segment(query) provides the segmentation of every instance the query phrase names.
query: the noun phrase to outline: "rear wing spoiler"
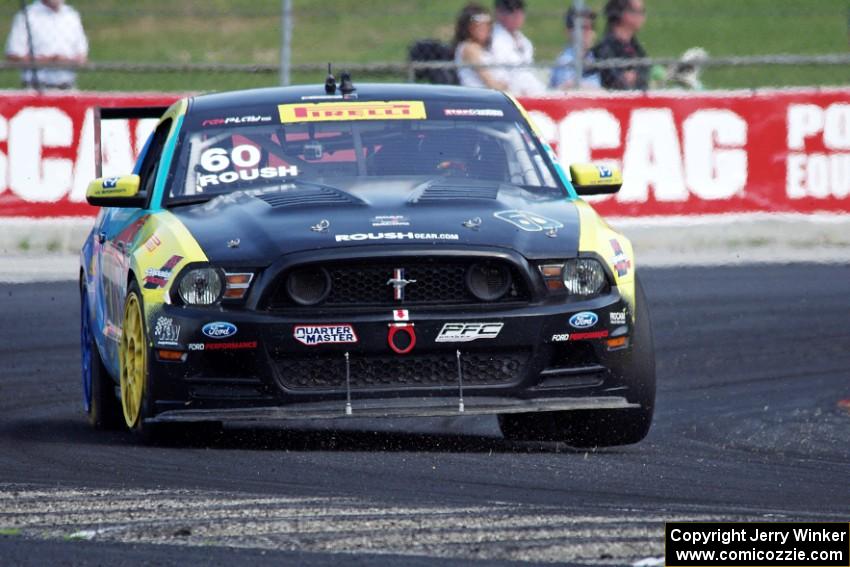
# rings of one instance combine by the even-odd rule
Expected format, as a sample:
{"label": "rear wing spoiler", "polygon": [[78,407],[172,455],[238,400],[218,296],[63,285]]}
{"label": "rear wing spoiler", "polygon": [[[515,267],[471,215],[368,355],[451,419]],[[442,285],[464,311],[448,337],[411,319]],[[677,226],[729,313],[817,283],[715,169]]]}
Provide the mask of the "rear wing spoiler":
{"label": "rear wing spoiler", "polygon": [[108,120],[152,119],[159,119],[168,110],[168,106],[113,107],[101,107],[97,106],[93,108],[94,118],[94,130],[95,169],[96,177],[102,177],[103,157],[101,146],[101,120]]}

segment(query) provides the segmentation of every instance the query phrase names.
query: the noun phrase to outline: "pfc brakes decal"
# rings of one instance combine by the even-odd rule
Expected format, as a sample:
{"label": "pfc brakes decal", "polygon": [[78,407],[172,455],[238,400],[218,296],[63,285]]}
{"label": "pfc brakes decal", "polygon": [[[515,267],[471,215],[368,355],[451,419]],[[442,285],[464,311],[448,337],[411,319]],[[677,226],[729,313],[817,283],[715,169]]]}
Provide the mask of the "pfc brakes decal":
{"label": "pfc brakes decal", "polygon": [[477,339],[493,339],[498,336],[503,327],[503,323],[445,323],[435,339],[435,342],[448,342],[452,343],[473,341]]}

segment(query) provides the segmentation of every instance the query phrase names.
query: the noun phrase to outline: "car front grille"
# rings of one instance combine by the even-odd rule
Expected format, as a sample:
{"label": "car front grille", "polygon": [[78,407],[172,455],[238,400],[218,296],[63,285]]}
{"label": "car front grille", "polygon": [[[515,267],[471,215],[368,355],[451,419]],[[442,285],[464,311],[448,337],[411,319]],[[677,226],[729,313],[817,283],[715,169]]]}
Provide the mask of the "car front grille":
{"label": "car front grille", "polygon": [[[319,305],[325,307],[386,307],[393,308],[429,305],[454,305],[487,303],[478,299],[470,292],[466,278],[467,271],[472,264],[476,263],[476,259],[464,259],[428,258],[406,258],[395,262],[350,261],[314,264],[327,270],[331,283],[330,292]],[[528,288],[518,269],[505,263],[509,269],[511,284],[507,292],[500,298],[489,303],[523,302],[530,300]],[[284,272],[272,286],[272,292],[267,302],[268,309],[283,309],[299,307],[289,296],[285,283],[288,272]],[[416,281],[405,286],[402,300],[395,299],[393,286],[388,284],[397,268],[404,268],[404,279]]]}
{"label": "car front grille", "polygon": [[[453,350],[448,352],[413,354],[405,356],[392,355],[352,356],[350,360],[350,380],[352,389],[363,389],[455,387],[458,383],[457,359]],[[281,354],[274,362],[280,384],[287,390],[345,390],[345,361],[343,357],[292,357]],[[530,355],[530,349],[516,349],[496,352],[469,352],[462,355],[463,380],[464,386],[505,385],[519,381],[524,374]]]}

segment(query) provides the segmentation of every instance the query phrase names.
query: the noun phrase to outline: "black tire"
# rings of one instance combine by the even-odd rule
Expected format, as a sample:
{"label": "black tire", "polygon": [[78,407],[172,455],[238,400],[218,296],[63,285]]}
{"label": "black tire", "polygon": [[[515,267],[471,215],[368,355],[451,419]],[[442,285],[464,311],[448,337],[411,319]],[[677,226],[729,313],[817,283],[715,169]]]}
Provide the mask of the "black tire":
{"label": "black tire", "polygon": [[[90,356],[90,397],[87,417],[89,422],[95,429],[104,430],[117,430],[123,428],[124,420],[120,403],[115,393],[116,383],[109,374],[103,362],[93,335],[89,331],[87,339]],[[81,296],[85,305],[86,288],[81,288]],[[82,317],[88,317],[87,309],[83,308]],[[81,325],[87,323],[81,321]]]}
{"label": "black tire", "polygon": [[630,362],[626,365],[630,387],[629,402],[641,404],[639,408],[619,410],[583,410],[526,414],[507,414],[499,416],[500,429],[506,439],[519,440],[561,441],[576,447],[602,447],[633,444],[645,438],[649,431],[654,413],[656,386],[654,345],[648,306],[640,280],[636,278],[636,321]]}

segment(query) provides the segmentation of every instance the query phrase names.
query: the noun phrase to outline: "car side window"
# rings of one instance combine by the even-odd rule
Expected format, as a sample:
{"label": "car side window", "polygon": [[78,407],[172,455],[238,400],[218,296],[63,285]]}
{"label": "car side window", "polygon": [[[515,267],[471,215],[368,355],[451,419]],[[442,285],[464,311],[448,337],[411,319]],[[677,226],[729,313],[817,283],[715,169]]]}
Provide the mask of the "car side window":
{"label": "car side window", "polygon": [[139,169],[140,183],[140,191],[148,196],[152,192],[157,175],[163,148],[164,148],[172,123],[172,119],[167,119],[158,125],[151,138],[147,152],[143,160]]}

